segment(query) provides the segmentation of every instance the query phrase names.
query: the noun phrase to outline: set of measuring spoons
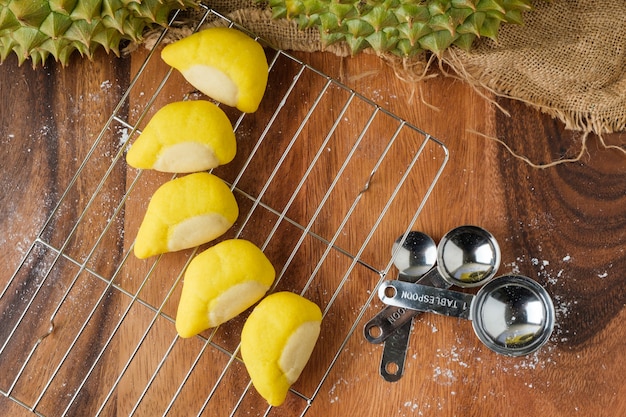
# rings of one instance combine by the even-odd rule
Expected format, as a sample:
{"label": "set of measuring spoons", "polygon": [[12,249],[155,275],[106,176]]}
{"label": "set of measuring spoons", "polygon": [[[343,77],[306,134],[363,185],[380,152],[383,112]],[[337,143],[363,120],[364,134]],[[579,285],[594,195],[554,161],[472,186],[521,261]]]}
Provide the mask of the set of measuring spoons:
{"label": "set of measuring spoons", "polygon": [[[506,275],[495,277],[500,265],[501,253],[496,239],[486,230],[477,226],[465,225],[453,229],[444,235],[438,245],[428,236],[421,232],[413,231],[400,237],[394,242],[392,251],[394,264],[399,271],[398,279],[386,281],[379,287],[378,295],[386,307],[365,324],[364,333],[366,339],[372,343],[384,343],[380,372],[384,379],[391,382],[399,380],[403,373],[412,319],[423,311],[471,320],[475,334],[490,349],[498,353],[510,356],[522,356],[534,352],[548,341],[554,326],[555,312],[552,300],[544,288],[530,278],[519,275]],[[476,295],[450,290],[453,285],[463,288],[480,287]]]}

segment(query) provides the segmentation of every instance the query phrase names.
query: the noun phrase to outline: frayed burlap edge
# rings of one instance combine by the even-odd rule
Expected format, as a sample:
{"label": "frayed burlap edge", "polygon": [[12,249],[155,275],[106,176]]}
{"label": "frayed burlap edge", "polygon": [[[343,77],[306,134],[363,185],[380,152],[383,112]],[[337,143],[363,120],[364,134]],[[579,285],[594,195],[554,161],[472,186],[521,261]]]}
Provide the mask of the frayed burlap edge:
{"label": "frayed burlap edge", "polygon": [[447,70],[440,66],[441,71],[444,75],[457,78],[467,83],[484,98],[505,114],[510,115],[496,100],[490,98],[485,92],[491,93],[495,96],[517,100],[550,116],[561,121],[564,125],[566,130],[578,131],[582,133],[579,143],[579,149],[575,156],[556,160],[543,164],[534,163],[529,158],[514,151],[503,139],[495,137],[473,130],[467,130],[468,133],[500,144],[513,156],[534,168],[545,169],[565,163],[578,162],[588,153],[588,140],[591,133],[596,135],[602,148],[619,152],[626,156],[626,148],[622,146],[607,144],[602,134],[624,131],[625,126],[623,120],[607,120],[600,115],[590,114],[581,115],[580,113],[564,111],[557,107],[546,105],[541,105],[541,99],[525,99],[511,94],[507,94],[497,87],[482,81],[482,77],[475,75],[484,70],[479,66],[473,69],[458,57],[459,51],[451,48],[440,61],[456,73],[452,74]]}
{"label": "frayed burlap edge", "polygon": [[593,133],[598,134],[619,132],[626,130],[626,112],[620,118],[612,118],[603,113],[607,106],[600,106],[593,112],[584,113],[573,111],[562,110],[543,98],[532,94],[525,96],[526,92],[518,94],[514,91],[507,92],[508,86],[502,84],[492,77],[488,77],[489,71],[479,65],[473,65],[462,58],[467,53],[456,48],[451,48],[445,52],[441,60],[453,73],[444,70],[445,75],[461,79],[477,89],[486,91],[496,96],[521,101],[563,122],[566,129]]}

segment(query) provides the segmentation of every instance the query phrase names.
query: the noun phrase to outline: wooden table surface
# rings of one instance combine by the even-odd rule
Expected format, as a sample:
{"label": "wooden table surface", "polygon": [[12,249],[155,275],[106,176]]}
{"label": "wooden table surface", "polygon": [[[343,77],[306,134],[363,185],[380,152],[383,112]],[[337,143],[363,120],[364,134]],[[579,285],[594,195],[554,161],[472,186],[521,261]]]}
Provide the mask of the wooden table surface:
{"label": "wooden table surface", "polygon": [[[307,393],[322,378],[306,416],[374,415],[379,416],[618,416],[626,414],[626,389],[622,379],[626,371],[626,292],[620,288],[626,276],[626,155],[601,146],[596,136],[590,134],[582,160],[541,170],[514,157],[498,143],[474,132],[505,140],[514,151],[539,164],[578,154],[583,134],[565,130],[562,124],[519,102],[489,97],[509,112],[508,116],[461,81],[440,76],[413,85],[399,80],[388,66],[369,54],[344,59],[325,53],[295,55],[444,142],[450,159],[414,227],[438,239],[451,228],[465,224],[480,225],[493,233],[502,248],[501,273],[515,272],[529,276],[547,288],[556,306],[556,327],[548,344],[528,357],[512,358],[495,354],[480,344],[467,321],[425,314],[414,323],[404,378],[395,383],[384,382],[377,372],[383,347],[366,342],[359,326],[342,349],[328,375],[320,375],[319,362],[332,360],[337,343],[332,334],[345,331],[337,314],[356,315],[378,280],[349,280],[325,320],[323,337],[295,389]],[[161,415],[170,403],[170,415],[228,415],[249,383],[243,365],[224,352],[235,347],[243,318],[214,335],[184,340],[176,339],[172,318],[180,290],[179,273],[194,251],[183,251],[156,263],[126,257],[151,192],[170,176],[145,171],[137,182],[138,172],[115,160],[129,128],[114,122],[102,141],[96,140],[114,110],[135,122],[146,105],[150,114],[166,102],[181,99],[191,88],[175,73],[153,104],[146,103],[168,68],[156,58],[120,109],[115,108],[148,53],[142,49],[122,59],[98,53],[93,62],[75,57],[67,69],[51,63],[41,70],[18,65],[12,55],[0,67],[0,208],[0,296],[0,415],[32,416],[32,409],[44,416],[73,415]],[[247,390],[235,415],[255,415],[266,411],[253,390]],[[284,406],[271,410],[270,415],[296,415],[308,407],[307,402],[292,392]],[[89,253],[94,231],[113,215],[109,232],[104,234],[97,253]],[[400,220],[413,213],[416,208],[407,203],[392,208]],[[604,135],[605,142],[625,147],[626,134]],[[363,322],[383,307],[375,297],[363,316]],[[115,287],[87,277],[95,270],[103,277],[114,277]],[[309,297],[321,302],[329,300],[321,284]],[[99,197],[83,215],[80,205],[97,191]],[[121,214],[113,210],[133,186]],[[260,112],[273,101],[274,90],[269,88]],[[364,152],[359,158],[375,158],[380,149],[371,146],[371,156]],[[208,394],[226,365],[228,370],[212,393]],[[225,348],[221,351],[206,343],[206,338]],[[294,124],[302,114],[294,105]],[[64,257],[49,248],[64,247]],[[53,315],[55,328],[47,337],[48,329]],[[195,359],[194,372],[182,383]],[[273,246],[267,249],[280,258],[280,251]],[[389,248],[379,250],[388,260]]]}

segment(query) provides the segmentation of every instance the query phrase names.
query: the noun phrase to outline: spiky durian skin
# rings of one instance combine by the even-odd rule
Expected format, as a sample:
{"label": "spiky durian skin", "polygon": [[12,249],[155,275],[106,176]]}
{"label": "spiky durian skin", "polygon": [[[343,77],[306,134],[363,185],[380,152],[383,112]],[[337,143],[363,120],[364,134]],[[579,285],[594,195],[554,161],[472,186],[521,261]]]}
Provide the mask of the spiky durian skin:
{"label": "spiky durian skin", "polygon": [[33,68],[43,64],[49,56],[66,66],[73,52],[77,51],[82,55],[91,58],[96,50],[101,48],[119,55],[119,48],[122,41],[140,42],[145,29],[154,25],[165,25],[171,12],[176,9],[183,9],[197,6],[198,0],[0,0],[0,62],[4,61],[11,52],[15,52],[20,65],[28,59],[32,61]]}
{"label": "spiky durian skin", "polygon": [[268,0],[274,18],[285,18],[295,21],[301,29],[315,27],[319,28],[322,42],[327,45],[342,41],[348,44],[353,54],[370,47],[378,53],[390,53],[404,57],[418,55],[426,50],[439,55],[451,45],[456,45],[466,50],[470,49],[475,39],[481,37],[491,38],[495,40],[501,23],[522,23],[522,13],[532,9],[531,0]]}

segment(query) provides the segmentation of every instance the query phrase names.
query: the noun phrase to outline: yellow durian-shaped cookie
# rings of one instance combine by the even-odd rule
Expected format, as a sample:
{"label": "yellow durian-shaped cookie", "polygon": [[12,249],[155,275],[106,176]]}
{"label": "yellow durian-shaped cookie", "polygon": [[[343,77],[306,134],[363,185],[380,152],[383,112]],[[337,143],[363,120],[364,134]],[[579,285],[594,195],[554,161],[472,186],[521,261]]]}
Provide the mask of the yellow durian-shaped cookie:
{"label": "yellow durian-shaped cookie", "polygon": [[316,304],[299,295],[286,291],[272,294],[263,299],[254,309],[244,324],[241,336],[241,355],[256,390],[271,406],[279,406],[285,401],[289,388],[298,378],[310,358],[320,333],[322,313]]}
{"label": "yellow durian-shaped cookie", "polygon": [[177,173],[185,173],[205,171],[232,161],[236,153],[236,140],[232,125],[226,114],[217,106],[209,101],[197,100],[170,103],[161,108],[150,120],[139,137],[133,144],[127,153],[126,160],[130,166],[143,169],[154,169],[159,171]]}
{"label": "yellow durian-shaped cookie", "polygon": [[262,46],[256,41],[237,29],[222,27],[216,27],[203,30],[166,46],[162,49],[161,57],[166,63],[179,71],[187,81],[200,91],[213,99],[247,113],[251,113],[256,111],[262,99],[267,85],[268,75],[268,63]]}
{"label": "yellow durian-shaped cookie", "polygon": [[275,280],[275,269],[262,250],[249,241],[241,239],[230,239],[221,242],[200,253],[190,263],[185,273],[183,287],[176,317],[176,328],[179,335],[184,338],[191,337],[209,328],[215,327],[240,314],[262,298]]}
{"label": "yellow durian-shaped cookie", "polygon": [[205,172],[191,174],[168,181],[157,189],[150,201],[137,235],[134,247],[134,254],[141,259],[160,254],[194,247],[210,241],[224,234],[234,223],[238,216],[238,205],[234,196],[230,189],[220,178]]}

